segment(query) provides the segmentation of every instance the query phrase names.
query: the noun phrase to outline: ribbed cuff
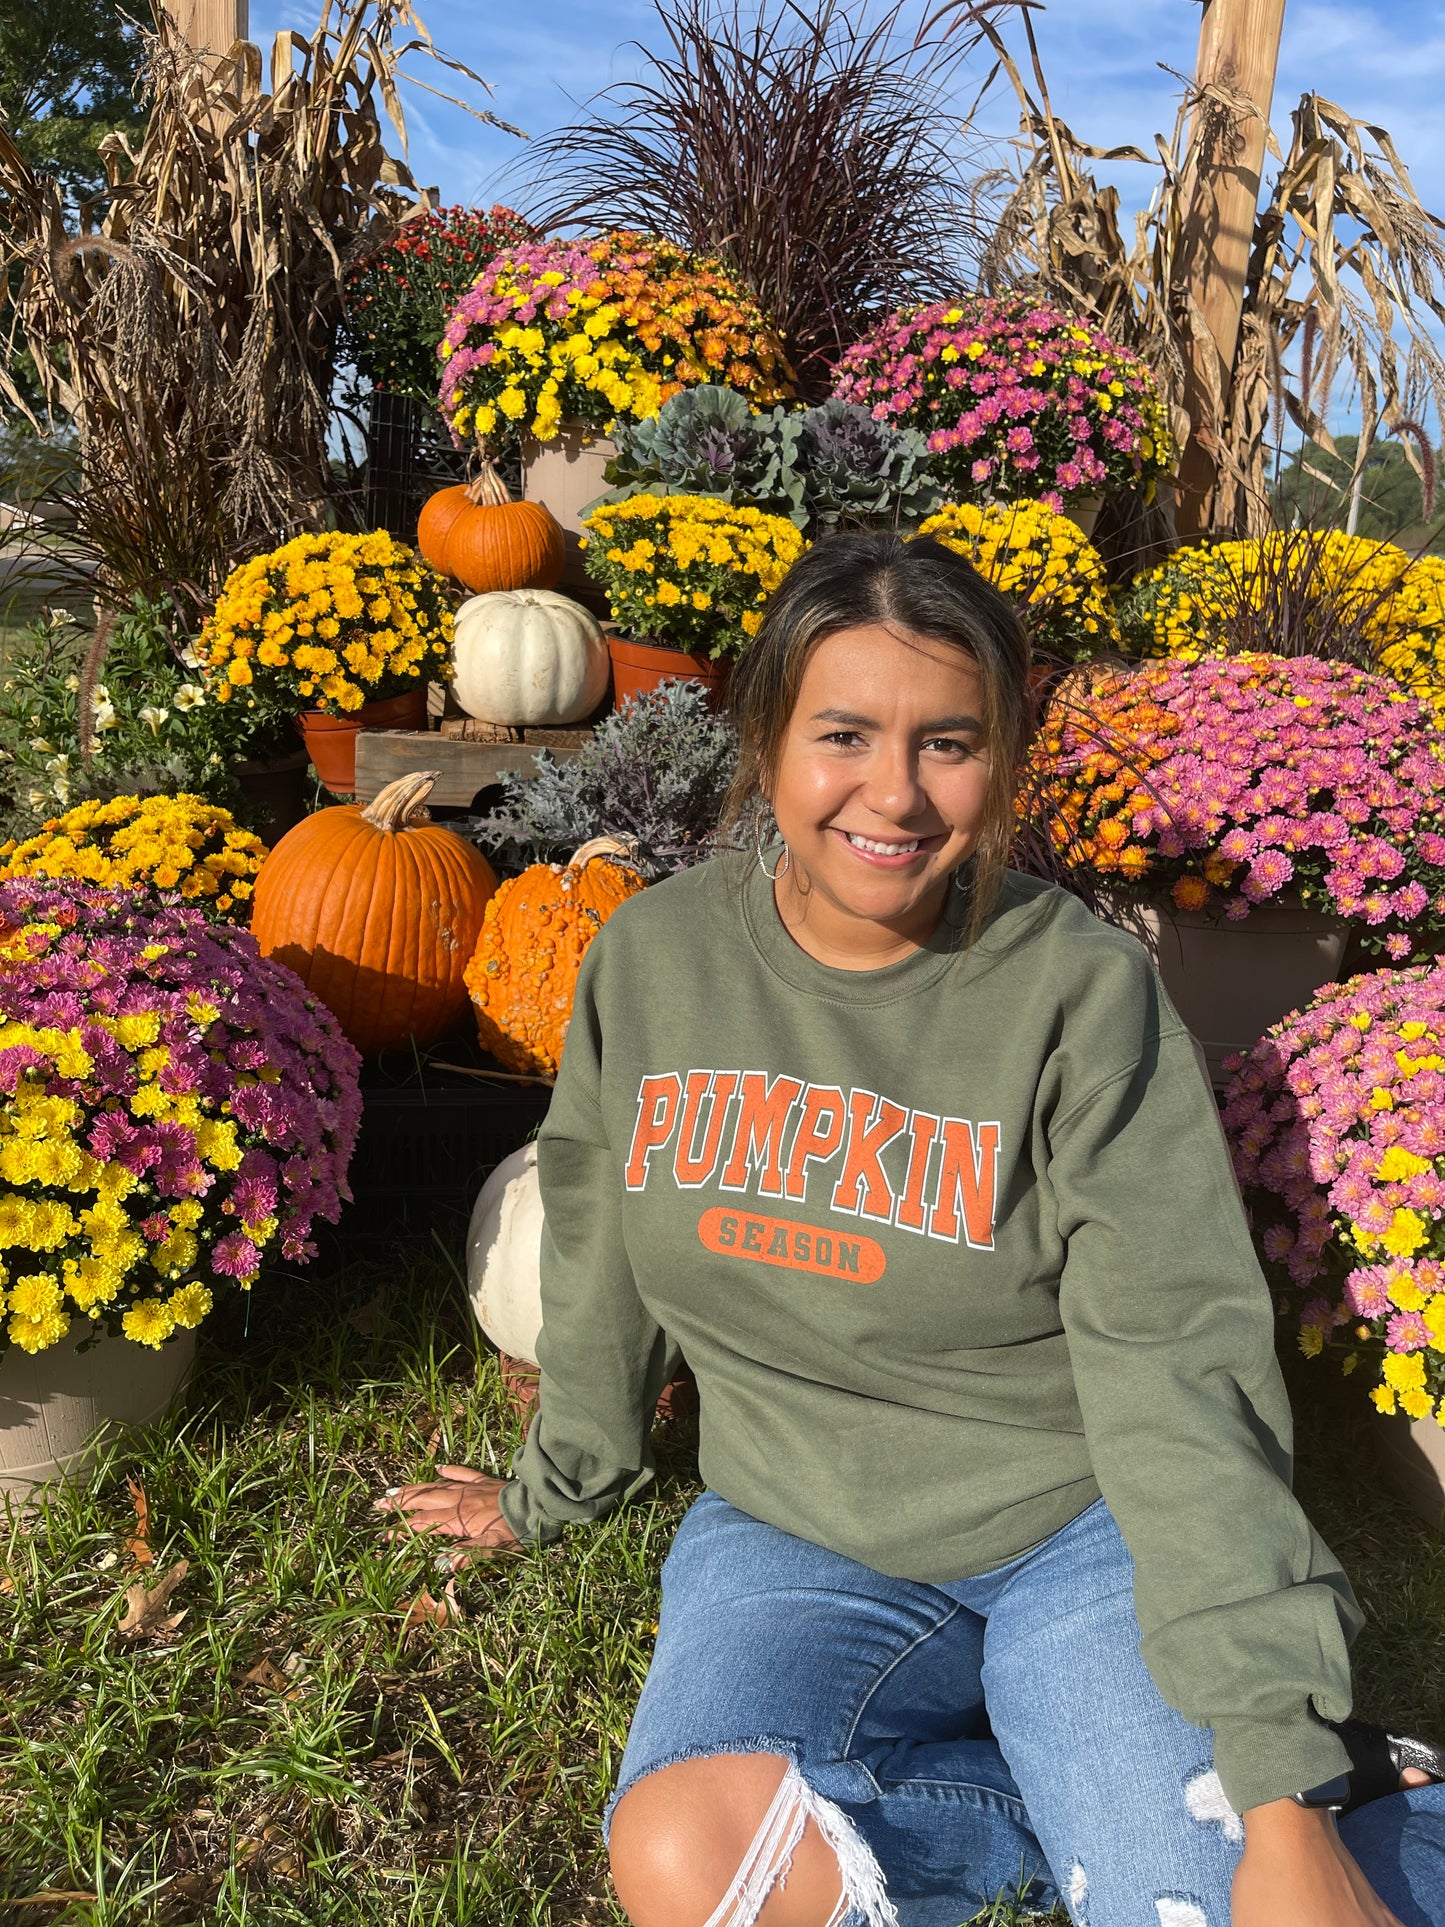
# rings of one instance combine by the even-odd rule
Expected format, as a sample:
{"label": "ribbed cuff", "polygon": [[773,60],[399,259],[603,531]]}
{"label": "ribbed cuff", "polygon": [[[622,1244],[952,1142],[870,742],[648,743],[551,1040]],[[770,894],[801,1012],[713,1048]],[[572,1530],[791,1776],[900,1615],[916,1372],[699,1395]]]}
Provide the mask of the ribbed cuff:
{"label": "ribbed cuff", "polygon": [[1227,1718],[1216,1722],[1214,1763],[1228,1801],[1237,1812],[1303,1792],[1335,1778],[1349,1770],[1350,1756],[1340,1736],[1307,1709],[1296,1715],[1267,1720],[1242,1717]]}
{"label": "ribbed cuff", "polygon": [[521,1481],[514,1477],[501,1488],[498,1501],[500,1514],[518,1540],[525,1544],[550,1544],[560,1538],[563,1528],[559,1523],[546,1517],[535,1504]]}

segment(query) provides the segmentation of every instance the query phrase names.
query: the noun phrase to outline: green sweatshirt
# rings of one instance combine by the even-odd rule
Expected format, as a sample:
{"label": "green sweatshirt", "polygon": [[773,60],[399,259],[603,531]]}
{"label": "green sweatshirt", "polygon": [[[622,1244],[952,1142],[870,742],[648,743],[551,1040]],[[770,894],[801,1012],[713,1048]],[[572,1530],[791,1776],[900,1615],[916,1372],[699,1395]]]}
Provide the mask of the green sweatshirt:
{"label": "green sweatshirt", "polygon": [[1133,1555],[1145,1661],[1168,1702],[1216,1735],[1216,1768],[1236,1810],[1308,1788],[1346,1770],[1344,1746],[1321,1721],[1350,1711],[1348,1644],[1360,1621],[1347,1580],[1290,1495],[1291,1420],[1273,1349],[1271,1306],[1247,1231],[1214,1103],[1190,1041],[1142,948],[1053,887],[1013,874],[979,942],[962,947],[958,898],[927,948],[867,973],[831,969],[792,943],[758,868],[731,857],[674,877],[622,905],[588,951],[538,1159],[545,1211],[541,1411],[503,1493],[503,1515],[524,1540],[598,1518],[649,1482],[651,1409],[682,1353],[699,1381],[701,1476],[747,1513],[890,1574],[930,1583],[989,1571],[1046,1538],[1103,1494]]}

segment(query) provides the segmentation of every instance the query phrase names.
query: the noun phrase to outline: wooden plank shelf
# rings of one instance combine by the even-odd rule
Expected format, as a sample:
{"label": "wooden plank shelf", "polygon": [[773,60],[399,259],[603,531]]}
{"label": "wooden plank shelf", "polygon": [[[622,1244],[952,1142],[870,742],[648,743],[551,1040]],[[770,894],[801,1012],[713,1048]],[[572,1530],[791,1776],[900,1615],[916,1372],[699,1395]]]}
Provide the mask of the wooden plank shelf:
{"label": "wooden plank shelf", "polygon": [[368,804],[388,783],[416,770],[435,769],[441,773],[429,800],[439,806],[469,809],[478,793],[500,782],[507,775],[532,773],[537,749],[546,746],[561,760],[571,760],[585,731],[523,731],[524,737],[573,738],[572,742],[527,740],[517,741],[476,741],[441,731],[361,731],[356,740],[356,801]]}

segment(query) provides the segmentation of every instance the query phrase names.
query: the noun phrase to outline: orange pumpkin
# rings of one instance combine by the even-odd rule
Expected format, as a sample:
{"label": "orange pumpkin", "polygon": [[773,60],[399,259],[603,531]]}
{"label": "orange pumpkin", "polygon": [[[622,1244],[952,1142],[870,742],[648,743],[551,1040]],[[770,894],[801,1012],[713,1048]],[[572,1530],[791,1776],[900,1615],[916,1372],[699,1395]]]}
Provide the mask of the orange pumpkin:
{"label": "orange pumpkin", "polygon": [[418,523],[417,546],[431,566],[477,593],[526,588],[552,589],[561,577],[565,551],[562,528],[541,502],[514,501],[493,464],[485,461],[475,482],[440,490],[424,504]]}
{"label": "orange pumpkin", "polygon": [[645,887],[644,879],[625,860],[625,848],[609,837],[587,842],[564,865],[538,863],[498,888],[486,907],[480,938],[464,976],[476,1010],[480,1045],[513,1071],[555,1078],[571,1014],[578,967],[596,932],[621,903]]}
{"label": "orange pumpkin", "polygon": [[424,803],[439,775],[435,771],[410,774],[385,787],[370,805],[328,807],[303,820],[276,844],[257,878],[251,927],[263,952],[292,968],[335,1015],[348,1038],[366,1056],[411,1038],[422,1048],[443,1036],[463,1012],[468,997],[464,974],[497,879],[475,846],[430,820]]}

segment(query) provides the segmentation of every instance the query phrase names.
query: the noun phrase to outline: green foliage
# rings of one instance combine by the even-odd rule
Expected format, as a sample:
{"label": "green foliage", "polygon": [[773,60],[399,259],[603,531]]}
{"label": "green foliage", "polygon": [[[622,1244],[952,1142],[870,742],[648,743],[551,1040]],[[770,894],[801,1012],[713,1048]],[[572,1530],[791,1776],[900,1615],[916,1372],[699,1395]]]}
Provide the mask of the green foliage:
{"label": "green foliage", "polygon": [[105,172],[98,150],[101,141],[115,129],[137,136],[145,125],[132,89],[142,56],[136,20],[111,0],[0,0],[0,112],[6,129],[32,167],[53,174],[76,201],[104,186]]}
{"label": "green foliage", "polygon": [[[1305,444],[1282,469],[1272,502],[1276,525],[1345,529],[1350,514],[1352,473],[1358,449],[1358,436],[1345,434],[1334,437],[1335,455],[1314,444]],[[1422,487],[1400,440],[1388,439],[1373,443],[1362,478],[1357,534],[1375,540],[1394,540],[1413,531],[1411,551],[1419,545],[1423,512]],[[1436,552],[1445,551],[1445,515],[1438,507],[1424,546]],[[1445,467],[1444,448],[1436,456],[1437,467]]]}
{"label": "green foliage", "polygon": [[536,230],[512,209],[496,203],[487,213],[461,206],[430,210],[404,222],[396,234],[366,254],[345,280],[346,312],[341,343],[361,374],[380,388],[408,396],[429,409],[436,407],[441,372],[437,352],[450,312],[497,252],[536,238]]}
{"label": "green foliage", "polygon": [[614,486],[601,501],[619,501],[641,492],[713,495],[732,503],[782,514],[810,533],[842,523],[885,524],[919,522],[938,507],[942,493],[929,471],[925,437],[911,429],[900,430],[878,422],[860,405],[831,399],[804,411],[780,406],[759,415],[735,389],[709,384],[686,389],[671,398],[654,419],[614,425],[618,453],[605,472]]}
{"label": "green foliage", "polygon": [[31,836],[47,818],[83,800],[117,795],[192,792],[231,810],[246,825],[247,806],[232,769],[238,759],[266,754],[277,745],[277,725],[270,717],[255,719],[209,700],[189,646],[175,638],[164,611],[138,597],[115,622],[90,690],[92,752],[87,762],[80,739],[80,718],[93,634],[66,611],[52,610],[9,639],[0,688],[0,836]]}
{"label": "green foliage", "polygon": [[651,880],[707,858],[717,846],[718,824],[735,763],[735,742],[731,726],[709,708],[700,685],[673,679],[605,718],[571,762],[559,762],[543,751],[535,757],[535,773],[508,776],[501,808],[469,824],[470,833],[488,853],[514,869],[537,860],[563,860],[592,836],[607,834],[632,842],[640,872]]}

